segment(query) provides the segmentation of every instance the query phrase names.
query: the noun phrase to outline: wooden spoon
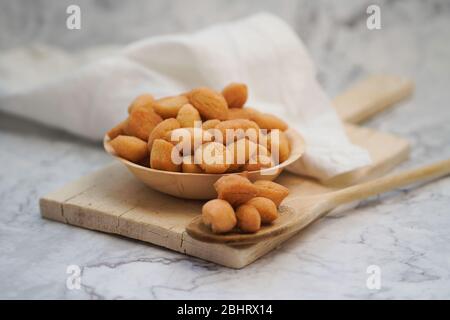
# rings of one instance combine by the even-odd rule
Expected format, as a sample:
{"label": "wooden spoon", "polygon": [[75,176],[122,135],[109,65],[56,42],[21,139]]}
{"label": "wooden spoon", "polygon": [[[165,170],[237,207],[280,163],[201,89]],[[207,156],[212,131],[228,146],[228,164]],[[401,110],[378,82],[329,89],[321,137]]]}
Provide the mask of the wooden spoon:
{"label": "wooden spoon", "polygon": [[450,159],[449,159],[401,173],[380,178],[336,191],[314,196],[298,197],[286,202],[286,204],[280,207],[280,216],[272,225],[264,226],[257,232],[252,234],[246,234],[237,232],[225,234],[215,234],[211,232],[210,228],[204,225],[200,216],[194,218],[186,228],[187,233],[194,238],[202,241],[220,243],[224,243],[238,245],[251,244],[285,233],[289,233],[298,231],[304,228],[313,222],[326,215],[332,209],[340,205],[362,199],[401,187],[416,182],[438,178],[450,174]]}

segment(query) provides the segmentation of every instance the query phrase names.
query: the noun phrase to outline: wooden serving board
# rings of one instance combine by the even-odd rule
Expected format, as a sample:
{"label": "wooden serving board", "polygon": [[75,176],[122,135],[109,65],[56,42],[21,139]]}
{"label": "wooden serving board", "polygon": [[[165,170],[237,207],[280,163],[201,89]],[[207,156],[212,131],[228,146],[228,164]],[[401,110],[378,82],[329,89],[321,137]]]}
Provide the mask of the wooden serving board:
{"label": "wooden serving board", "polygon": [[[197,215],[201,212],[202,201],[180,199],[154,191],[133,177],[121,163],[115,163],[84,177],[40,199],[41,215],[46,218],[81,227],[120,235],[140,240],[233,268],[242,268],[278,246],[294,234],[281,235],[254,245],[240,246],[232,246],[202,242],[191,238],[185,231],[185,226]],[[347,133],[353,142],[367,149],[372,157],[373,165],[334,179],[326,186],[314,180],[284,173],[276,180],[290,189],[290,197],[321,193],[346,185],[381,175],[409,157],[409,145],[407,141],[392,135],[346,123]],[[412,90],[411,82],[391,76],[381,76],[367,79],[364,85],[359,84],[358,90],[351,89],[345,94],[347,98],[338,98],[336,106],[341,117],[354,121],[360,121],[373,114],[372,109],[380,110],[409,95]],[[355,98],[363,102],[359,104],[352,102]],[[342,109],[353,108],[354,112]],[[359,95],[365,90],[366,95]]]}

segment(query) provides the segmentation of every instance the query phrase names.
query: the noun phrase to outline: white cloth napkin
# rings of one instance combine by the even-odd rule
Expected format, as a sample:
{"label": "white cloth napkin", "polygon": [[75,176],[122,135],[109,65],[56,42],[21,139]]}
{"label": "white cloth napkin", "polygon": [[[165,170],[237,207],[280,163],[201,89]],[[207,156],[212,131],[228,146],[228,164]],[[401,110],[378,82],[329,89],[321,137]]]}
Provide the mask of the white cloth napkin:
{"label": "white cloth napkin", "polygon": [[155,37],[136,42],[105,58],[91,59],[96,53],[66,53],[49,49],[39,50],[18,51],[0,56],[0,109],[50,125],[90,139],[100,140],[108,129],[126,117],[126,109],[131,100],[140,93],[148,92],[158,97],[181,93],[198,86],[208,86],[219,90],[232,81],[247,83],[249,90],[249,105],[261,110],[273,113],[285,119],[304,136],[307,144],[305,155],[289,168],[294,172],[325,179],[370,164],[370,157],[366,151],[350,143],[328,98],[316,80],[315,68],[303,44],[291,28],[277,17],[267,14],[258,14],[239,21],[213,26],[192,34],[180,34]]}

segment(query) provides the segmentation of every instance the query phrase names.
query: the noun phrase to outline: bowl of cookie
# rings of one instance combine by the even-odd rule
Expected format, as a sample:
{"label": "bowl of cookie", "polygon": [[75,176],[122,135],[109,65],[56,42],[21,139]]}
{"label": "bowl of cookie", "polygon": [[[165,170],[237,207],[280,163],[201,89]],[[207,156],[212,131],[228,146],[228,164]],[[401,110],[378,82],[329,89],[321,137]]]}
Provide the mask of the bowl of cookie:
{"label": "bowl of cookie", "polygon": [[248,95],[247,85],[240,83],[231,83],[220,92],[203,86],[182,94],[156,99],[150,94],[143,94],[134,99],[128,107],[128,118],[123,121],[107,132],[104,138],[104,147],[107,152],[125,165],[136,178],[155,190],[180,198],[209,200],[218,197],[214,184],[222,177],[230,175],[242,176],[251,181],[263,180],[270,181],[275,179],[285,167],[297,160],[304,154],[305,146],[302,136],[278,117],[244,105]]}

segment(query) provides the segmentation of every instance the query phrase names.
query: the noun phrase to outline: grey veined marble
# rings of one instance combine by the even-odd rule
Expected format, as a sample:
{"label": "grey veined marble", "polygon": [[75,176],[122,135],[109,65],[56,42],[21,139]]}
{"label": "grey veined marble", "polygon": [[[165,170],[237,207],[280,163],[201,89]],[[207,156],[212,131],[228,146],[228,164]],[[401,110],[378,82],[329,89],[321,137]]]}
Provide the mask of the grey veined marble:
{"label": "grey veined marble", "polygon": [[[208,299],[261,298],[271,299],[284,298],[450,298],[450,177],[425,185],[402,189],[362,202],[353,210],[328,217],[293,238],[278,249],[242,270],[232,270],[135,241],[40,219],[38,207],[39,197],[78,177],[101,167],[111,161],[98,145],[4,114],[0,116],[0,298],[146,298],[157,299],[170,298]],[[331,96],[368,73],[387,72],[409,76],[416,81],[416,94],[412,99],[374,118],[368,126],[403,136],[412,142],[412,157],[401,168],[411,167],[450,156],[450,6],[448,1],[270,1],[79,1],[84,16],[82,31],[70,32],[64,28],[65,9],[71,1],[39,1],[21,2],[0,0],[0,50],[37,43],[55,45],[74,50],[98,45],[116,45],[154,34],[193,30],[217,21],[226,21],[258,11],[269,11],[279,15],[292,25],[306,43],[318,67],[320,80]],[[382,29],[371,31],[367,30],[365,10],[370,3],[378,3],[382,11]],[[78,265],[81,269],[81,288],[71,290],[66,286],[68,265]],[[369,289],[366,284],[368,278],[367,267],[377,265],[381,273],[380,289]]]}

